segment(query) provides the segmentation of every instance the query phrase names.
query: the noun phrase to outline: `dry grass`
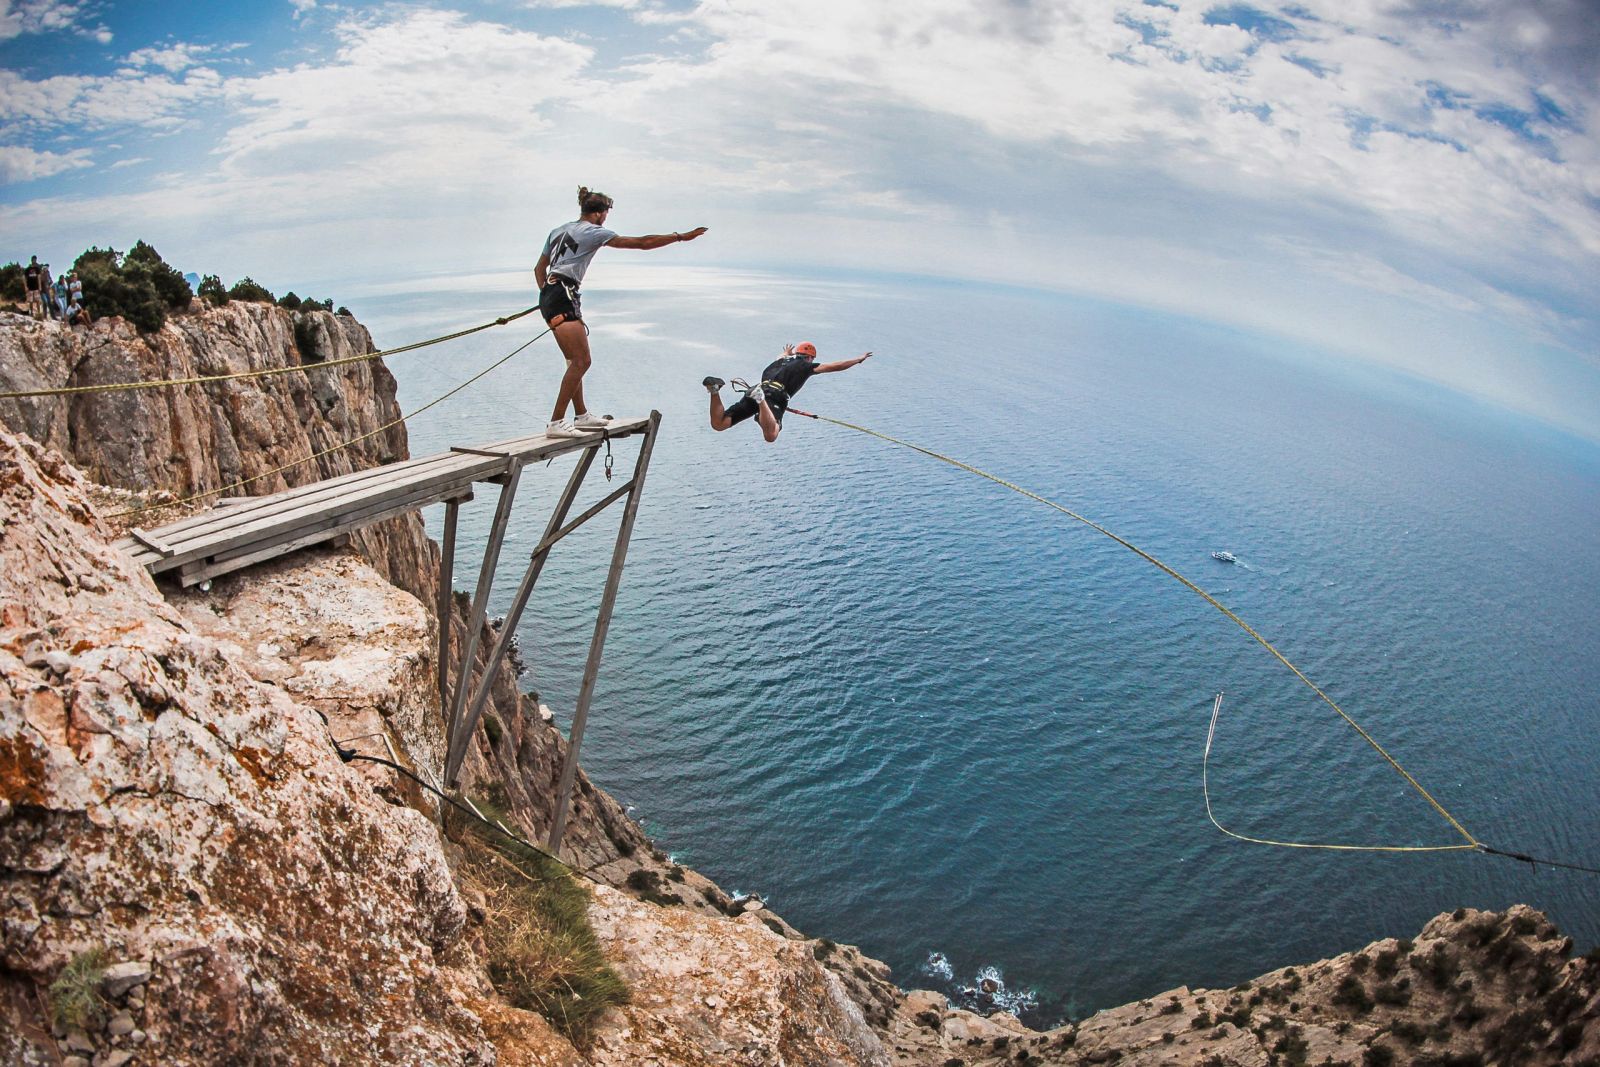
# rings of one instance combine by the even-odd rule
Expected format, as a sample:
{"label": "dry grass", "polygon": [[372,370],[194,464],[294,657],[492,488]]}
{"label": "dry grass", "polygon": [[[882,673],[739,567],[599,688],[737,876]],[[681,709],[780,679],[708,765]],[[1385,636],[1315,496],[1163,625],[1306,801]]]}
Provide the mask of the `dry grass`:
{"label": "dry grass", "polygon": [[580,1049],[587,1046],[597,1020],[609,1007],[628,1001],[628,988],[606,960],[587,918],[588,895],[565,869],[538,852],[524,848],[462,816],[455,817],[452,836],[464,846],[465,860],[459,873],[466,884],[482,893],[487,903],[483,934],[489,976],[498,993],[516,1007],[537,1011]]}
{"label": "dry grass", "polygon": [[105,1004],[99,990],[106,966],[106,952],[97,948],[75,955],[48,988],[48,999],[53,1022],[70,1030],[84,1028],[104,1015]]}

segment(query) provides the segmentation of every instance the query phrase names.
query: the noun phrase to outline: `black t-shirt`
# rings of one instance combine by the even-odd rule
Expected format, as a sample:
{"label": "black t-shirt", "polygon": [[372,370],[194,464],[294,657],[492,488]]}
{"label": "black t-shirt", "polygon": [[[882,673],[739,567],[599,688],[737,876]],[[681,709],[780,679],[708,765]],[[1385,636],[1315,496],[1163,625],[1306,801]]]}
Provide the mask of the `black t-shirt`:
{"label": "black t-shirt", "polygon": [[816,362],[801,356],[790,356],[778,360],[767,366],[763,372],[763,381],[775,382],[783,387],[787,397],[792,397],[816,371]]}
{"label": "black t-shirt", "polygon": [[24,270],[25,278],[25,285],[28,290],[38,290],[41,271],[41,268],[37,266],[31,265]]}

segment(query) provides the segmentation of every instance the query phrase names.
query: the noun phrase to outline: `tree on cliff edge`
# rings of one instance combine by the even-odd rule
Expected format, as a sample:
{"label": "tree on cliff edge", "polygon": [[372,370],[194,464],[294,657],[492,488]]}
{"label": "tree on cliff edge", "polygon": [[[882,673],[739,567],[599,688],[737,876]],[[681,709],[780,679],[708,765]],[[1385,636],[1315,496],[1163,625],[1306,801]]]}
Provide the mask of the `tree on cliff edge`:
{"label": "tree on cliff edge", "polygon": [[158,330],[165,321],[168,310],[186,308],[194,295],[183,275],[164,261],[155,248],[140,240],[126,255],[111,248],[92,247],[77,258],[73,268],[84,283],[85,299],[91,313],[96,319],[111,315],[125,317],[142,332]]}

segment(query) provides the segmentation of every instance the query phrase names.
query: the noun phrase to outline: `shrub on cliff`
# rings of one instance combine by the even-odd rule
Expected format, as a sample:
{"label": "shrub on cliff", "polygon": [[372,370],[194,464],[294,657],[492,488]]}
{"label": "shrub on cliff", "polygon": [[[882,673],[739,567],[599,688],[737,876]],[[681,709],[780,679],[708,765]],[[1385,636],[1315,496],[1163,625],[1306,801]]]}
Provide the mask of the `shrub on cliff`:
{"label": "shrub on cliff", "polygon": [[275,303],[276,299],[270,291],[256,282],[251,277],[246,276],[235,283],[228,291],[228,295],[231,299],[248,302],[256,302]]}
{"label": "shrub on cliff", "polygon": [[302,306],[302,301],[292,290],[277,300],[277,306],[289,310],[300,310]]}
{"label": "shrub on cliff", "polygon": [[590,1041],[595,1024],[610,1006],[628,1001],[628,987],[611,967],[588,920],[588,897],[568,871],[540,852],[519,845],[450,809],[446,818],[447,833],[463,847],[463,861],[458,870],[466,887],[481,895],[485,902],[482,929],[485,967],[497,992],[515,1006],[536,1011],[582,1050]]}
{"label": "shrub on cliff", "polygon": [[24,278],[24,268],[16,262],[12,262],[0,267],[0,299],[14,301],[20,303],[26,300],[26,290]]}
{"label": "shrub on cliff", "polygon": [[86,303],[93,317],[123,316],[143,332],[153,331],[161,327],[169,310],[187,306],[193,295],[183,275],[165,263],[155,249],[141,240],[125,255],[112,248],[92,247],[77,258],[73,268],[83,282]]}
{"label": "shrub on cliff", "polygon": [[154,248],[141,240],[136,243],[126,256],[123,265],[125,271],[133,271],[147,275],[159,299],[169,308],[178,309],[185,308],[195,296],[183,274],[166,263]]}
{"label": "shrub on cliff", "polygon": [[203,277],[198,288],[197,295],[212,306],[221,306],[229,302],[230,298],[228,293],[216,275],[208,274]]}

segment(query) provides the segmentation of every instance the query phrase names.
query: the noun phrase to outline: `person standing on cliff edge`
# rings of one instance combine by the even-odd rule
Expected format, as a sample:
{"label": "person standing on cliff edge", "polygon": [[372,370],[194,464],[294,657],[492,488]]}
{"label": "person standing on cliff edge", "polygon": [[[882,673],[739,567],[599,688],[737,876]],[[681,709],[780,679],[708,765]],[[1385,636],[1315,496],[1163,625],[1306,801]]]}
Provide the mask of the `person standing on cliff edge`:
{"label": "person standing on cliff edge", "polygon": [[[703,226],[681,233],[632,237],[619,235],[605,226],[613,201],[610,196],[579,186],[580,218],[552,229],[534,269],[541,314],[551,328],[567,364],[546,434],[553,437],[577,437],[587,431],[603,429],[608,420],[588,412],[581,382],[591,363],[587,327],[582,318],[579,289],[592,257],[602,246],[646,250],[695,239],[707,231]],[[571,421],[564,416],[570,402],[575,416]]]}

